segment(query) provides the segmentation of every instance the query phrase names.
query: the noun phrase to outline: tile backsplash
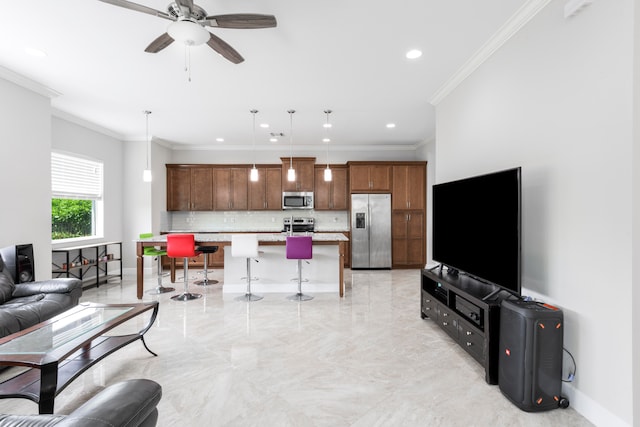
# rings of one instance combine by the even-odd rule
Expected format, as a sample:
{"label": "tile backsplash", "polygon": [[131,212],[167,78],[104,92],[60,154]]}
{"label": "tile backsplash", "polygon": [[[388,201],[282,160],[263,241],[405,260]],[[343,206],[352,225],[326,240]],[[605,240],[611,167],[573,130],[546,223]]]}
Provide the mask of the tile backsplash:
{"label": "tile backsplash", "polygon": [[349,231],[349,211],[296,211],[198,211],[188,212],[180,211],[162,212],[160,231],[165,232],[173,231],[198,232],[281,232],[283,228],[283,219],[287,217],[315,217],[315,231],[320,232],[340,232]]}

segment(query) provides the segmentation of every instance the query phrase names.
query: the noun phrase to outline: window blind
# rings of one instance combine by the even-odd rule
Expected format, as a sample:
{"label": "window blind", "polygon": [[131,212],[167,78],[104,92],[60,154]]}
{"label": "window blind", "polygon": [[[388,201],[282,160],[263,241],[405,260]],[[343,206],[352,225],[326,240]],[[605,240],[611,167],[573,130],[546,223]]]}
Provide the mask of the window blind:
{"label": "window blind", "polygon": [[103,163],[96,161],[54,152],[52,152],[51,160],[52,194],[52,198],[77,199],[85,199],[98,200],[102,198],[103,186]]}

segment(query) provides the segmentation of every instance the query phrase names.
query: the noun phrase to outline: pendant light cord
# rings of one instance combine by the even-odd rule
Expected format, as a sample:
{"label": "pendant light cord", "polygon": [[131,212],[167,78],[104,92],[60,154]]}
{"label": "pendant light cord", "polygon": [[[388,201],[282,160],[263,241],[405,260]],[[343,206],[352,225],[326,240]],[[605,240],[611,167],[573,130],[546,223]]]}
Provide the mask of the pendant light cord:
{"label": "pendant light cord", "polygon": [[149,116],[152,112],[148,110],[146,110],[142,112],[145,114],[146,118],[146,134],[145,132],[146,140],[146,153],[146,169],[149,170],[150,168],[150,150],[149,129]]}
{"label": "pendant light cord", "polygon": [[259,110],[253,109],[249,112],[251,112],[253,116],[253,131],[252,140],[253,160],[253,166],[254,170],[256,168],[255,163],[255,156],[256,158],[255,149],[255,126],[256,112],[257,114]]}
{"label": "pendant light cord", "polygon": [[327,134],[326,140],[327,138],[326,145],[326,153],[327,165],[327,169],[329,169],[329,141],[330,143],[329,134],[330,125],[329,120],[329,115],[331,114],[332,110],[328,109],[324,111],[326,115],[326,136]]}
{"label": "pendant light cord", "polygon": [[293,115],[295,112],[295,110],[288,110],[287,112],[289,113],[290,117],[290,165],[290,169],[293,169],[292,162],[292,156],[293,136]]}

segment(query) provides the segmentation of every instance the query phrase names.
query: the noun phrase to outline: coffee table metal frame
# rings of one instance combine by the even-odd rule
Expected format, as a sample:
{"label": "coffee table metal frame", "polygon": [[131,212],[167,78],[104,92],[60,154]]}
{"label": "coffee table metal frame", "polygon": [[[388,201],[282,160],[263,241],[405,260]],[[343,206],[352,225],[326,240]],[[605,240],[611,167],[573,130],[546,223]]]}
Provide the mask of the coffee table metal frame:
{"label": "coffee table metal frame", "polygon": [[[159,306],[157,301],[145,303],[123,304],[105,304],[83,303],[51,319],[19,332],[0,339],[0,366],[20,366],[32,368],[0,383],[0,398],[27,398],[38,404],[40,414],[53,414],[55,397],[82,373],[113,352],[137,340],[141,340],[146,350],[153,355],[158,355],[149,349],[144,339],[144,335],[155,322]],[[42,333],[45,328],[53,329],[56,322],[64,323],[75,317],[82,316],[82,311],[87,309],[122,310],[104,321],[89,320],[94,324],[79,324],[84,330],[79,334],[66,337],[57,345],[48,345],[32,351],[26,348],[15,351],[17,342],[28,339],[30,334]],[[127,335],[109,336],[104,333],[149,310],[153,310],[148,322],[139,332]]]}

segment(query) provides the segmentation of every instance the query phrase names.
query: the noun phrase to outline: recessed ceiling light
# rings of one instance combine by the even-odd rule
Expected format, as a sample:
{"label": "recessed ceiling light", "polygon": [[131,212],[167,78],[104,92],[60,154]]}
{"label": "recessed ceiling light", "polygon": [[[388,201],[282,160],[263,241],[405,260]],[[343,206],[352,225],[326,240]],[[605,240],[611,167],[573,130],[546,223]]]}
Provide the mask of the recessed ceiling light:
{"label": "recessed ceiling light", "polygon": [[224,142],[224,138],[219,137],[215,139],[217,140],[215,141],[220,142]]}
{"label": "recessed ceiling light", "polygon": [[323,138],[322,142],[323,141],[325,143],[327,143],[331,141],[330,138]]}
{"label": "recessed ceiling light", "polygon": [[271,137],[270,140],[270,142],[278,142],[278,138],[274,137]]}
{"label": "recessed ceiling light", "polygon": [[386,126],[386,128],[391,129],[396,127],[396,124],[394,123],[388,123]]}
{"label": "recessed ceiling light", "polygon": [[261,126],[259,127],[264,128],[269,128],[269,124],[265,123],[263,123],[259,125]]}
{"label": "recessed ceiling light", "polygon": [[46,52],[40,49],[29,47],[25,47],[25,52],[30,55],[36,57],[43,58],[48,56]]}
{"label": "recessed ceiling light", "polygon": [[333,126],[329,123],[326,123],[322,125],[324,126],[322,127],[326,128],[330,128]]}
{"label": "recessed ceiling light", "polygon": [[406,58],[411,59],[416,59],[422,56],[422,51],[421,51],[417,49],[411,49],[413,50],[409,50],[406,54]]}

